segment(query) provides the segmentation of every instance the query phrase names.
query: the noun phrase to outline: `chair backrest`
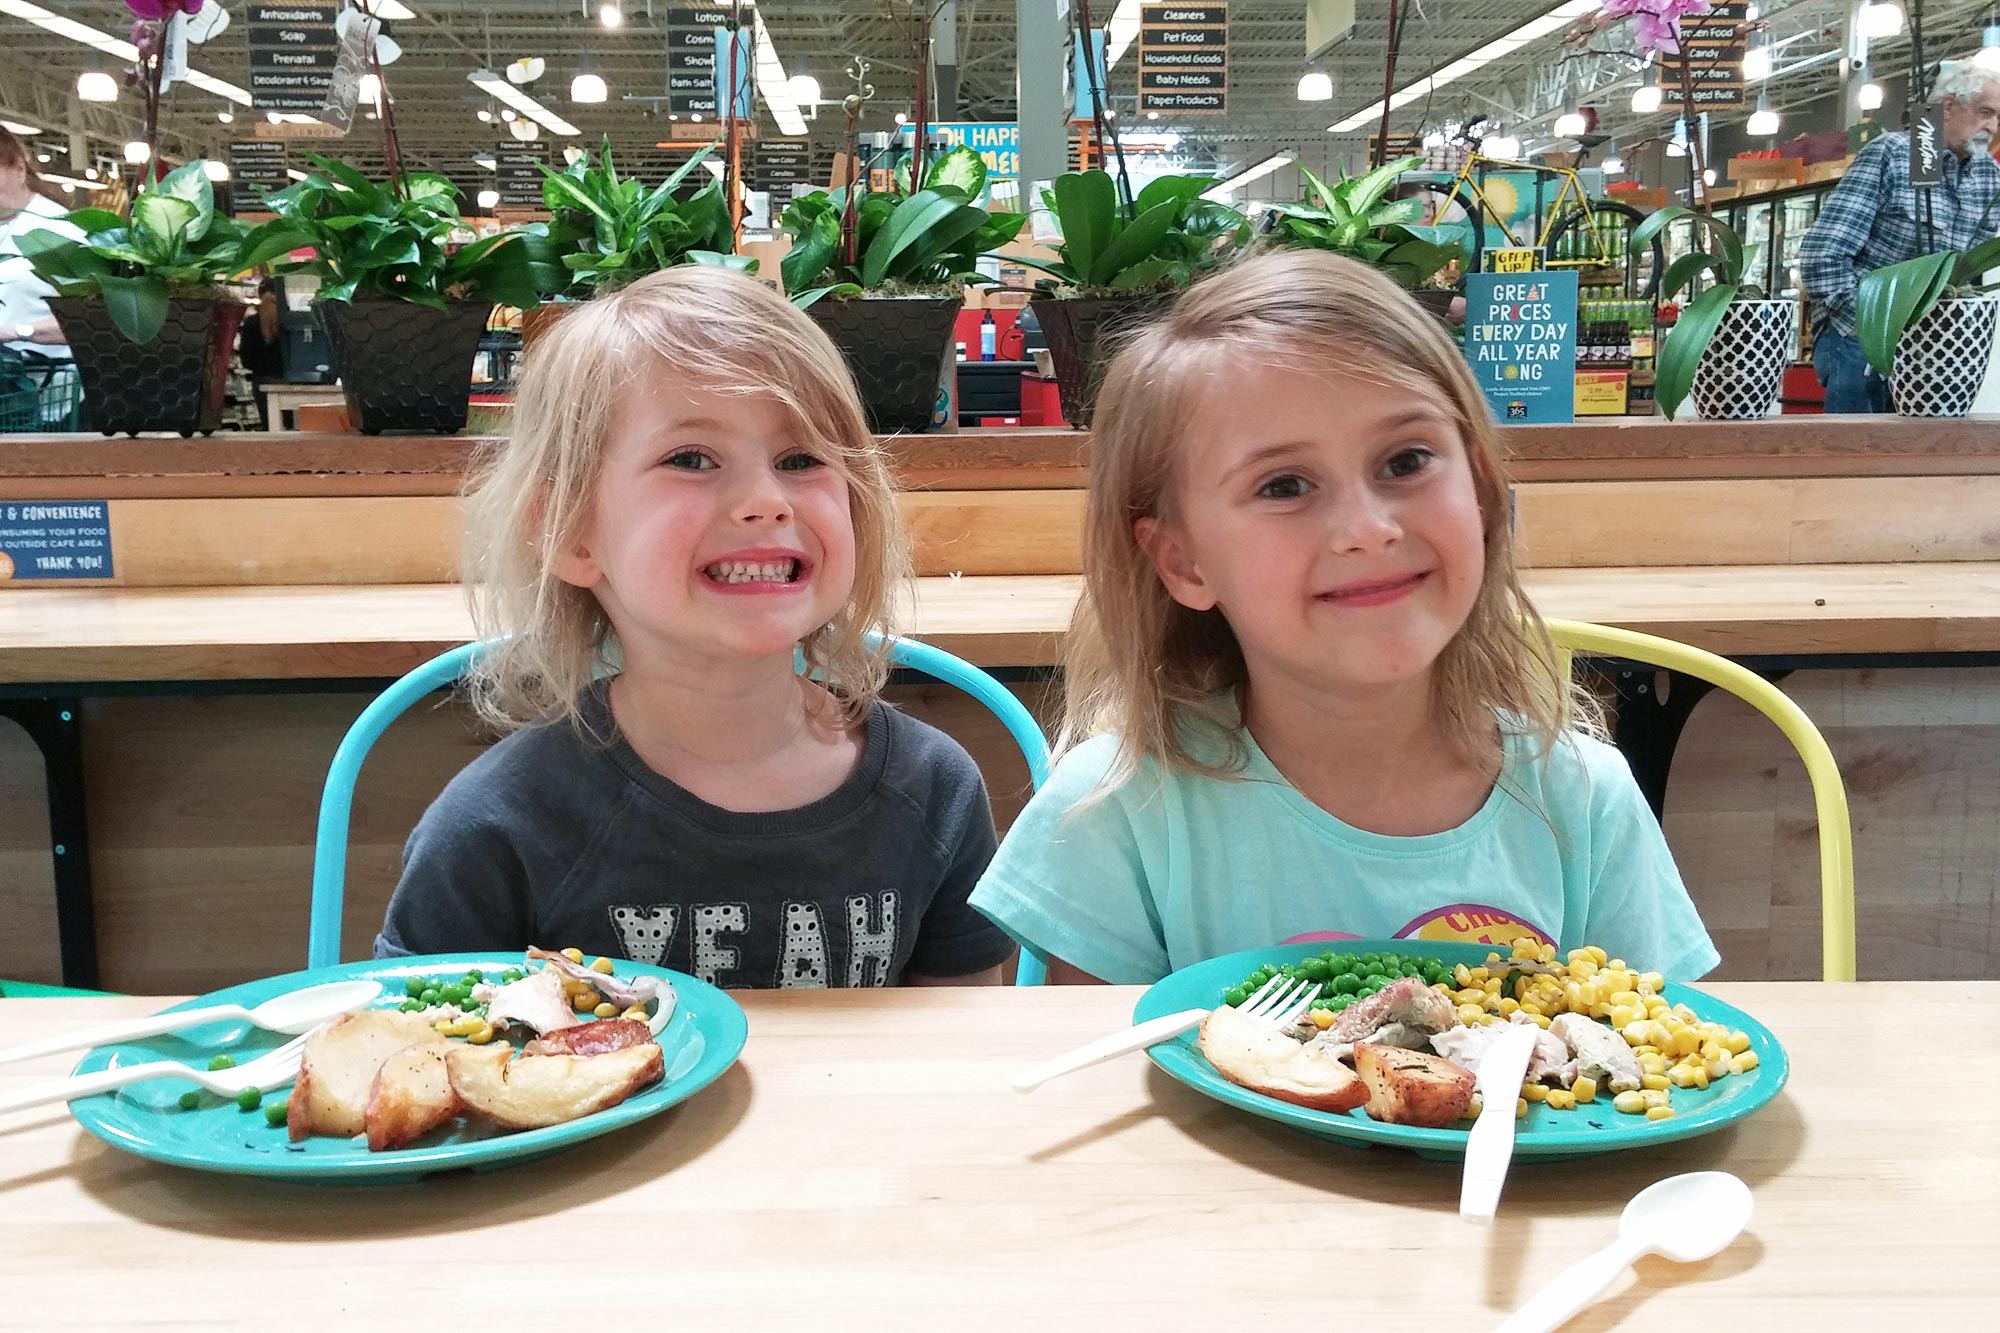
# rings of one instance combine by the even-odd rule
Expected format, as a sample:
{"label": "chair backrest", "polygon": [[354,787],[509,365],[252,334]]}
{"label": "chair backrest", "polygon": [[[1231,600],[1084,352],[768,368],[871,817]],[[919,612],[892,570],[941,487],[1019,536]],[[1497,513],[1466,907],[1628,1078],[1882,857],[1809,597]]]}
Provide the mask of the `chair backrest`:
{"label": "chair backrest", "polygon": [[1853,852],[1851,822],[1846,795],[1836,761],[1821,734],[1801,708],[1773,684],[1731,660],[1675,640],[1584,622],[1549,620],[1548,627],[1558,645],[1569,651],[1614,656],[1686,673],[1740,697],[1774,722],[1799,753],[1813,787],[1821,864],[1823,980],[1852,981],[1856,976]]}
{"label": "chair backrest", "polygon": [[[419,666],[389,686],[357,717],[335,752],[323,792],[316,838],[308,953],[309,967],[327,966],[339,962],[348,835],[355,784],[366,755],[388,726],[418,700],[461,679],[488,643],[476,642],[448,651]],[[1029,710],[997,680],[979,668],[943,650],[915,640],[897,639],[890,644],[889,660],[896,667],[917,671],[963,690],[993,712],[1022,751],[1035,789],[1047,779],[1050,760],[1046,738]],[[1043,976],[1043,962],[1023,951],[1020,984],[1037,984]]]}

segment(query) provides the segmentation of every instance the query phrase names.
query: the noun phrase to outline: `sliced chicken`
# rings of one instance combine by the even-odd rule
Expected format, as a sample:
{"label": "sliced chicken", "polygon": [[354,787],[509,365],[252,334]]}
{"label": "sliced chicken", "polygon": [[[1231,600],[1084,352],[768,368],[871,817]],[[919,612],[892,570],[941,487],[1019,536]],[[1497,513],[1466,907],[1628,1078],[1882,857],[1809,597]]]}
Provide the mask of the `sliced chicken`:
{"label": "sliced chicken", "polygon": [[1641,1071],[1631,1048],[1620,1035],[1604,1024],[1579,1014],[1560,1014],[1552,1020],[1550,1030],[1565,1043],[1574,1054],[1579,1073],[1607,1086],[1613,1093],[1639,1089],[1642,1085]]}
{"label": "sliced chicken", "polygon": [[562,954],[530,946],[525,953],[529,960],[546,962],[574,980],[590,984],[608,1001],[623,1009],[646,1003],[660,993],[663,983],[659,978],[649,975],[639,975],[626,980],[595,971],[572,961]]}
{"label": "sliced chicken", "polygon": [[542,969],[494,991],[488,1004],[488,1020],[493,1027],[523,1026],[540,1035],[576,1026],[581,1022],[564,994],[559,973]]}
{"label": "sliced chicken", "polygon": [[1373,995],[1350,1004],[1328,1030],[1334,1041],[1353,1043],[1376,1040],[1374,1034],[1392,1024],[1432,1034],[1457,1026],[1459,1021],[1455,1006],[1446,997],[1419,978],[1402,978],[1392,982]]}
{"label": "sliced chicken", "polygon": [[[1430,1036],[1430,1045],[1439,1055],[1476,1072],[1480,1061],[1506,1028],[1498,1023],[1450,1029]],[[1535,1045],[1524,1077],[1527,1082],[1552,1083],[1567,1089],[1575,1080],[1576,1066],[1565,1043],[1551,1032],[1538,1028]],[[1533,1026],[1517,1016],[1516,1021]]]}

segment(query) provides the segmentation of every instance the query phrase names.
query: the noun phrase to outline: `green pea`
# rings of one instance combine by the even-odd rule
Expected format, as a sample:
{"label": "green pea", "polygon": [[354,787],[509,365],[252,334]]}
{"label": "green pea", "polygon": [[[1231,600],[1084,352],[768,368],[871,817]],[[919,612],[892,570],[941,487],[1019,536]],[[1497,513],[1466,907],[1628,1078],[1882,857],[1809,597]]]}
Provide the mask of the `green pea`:
{"label": "green pea", "polygon": [[1341,953],[1334,956],[1333,961],[1336,973],[1352,971],[1358,962],[1357,956],[1350,953]]}
{"label": "green pea", "polygon": [[412,998],[419,996],[428,983],[426,979],[418,974],[406,978],[405,986],[406,994]]}
{"label": "green pea", "polygon": [[470,969],[465,975],[463,979],[467,986],[482,984],[487,979],[478,969]]}
{"label": "green pea", "polygon": [[1331,1007],[1336,1014],[1342,1011],[1357,997],[1343,993],[1334,995]]}
{"label": "green pea", "polygon": [[280,1128],[285,1127],[288,1121],[288,1101],[280,1101],[265,1105],[263,1109],[267,1124],[274,1128]]}
{"label": "green pea", "polygon": [[1231,1007],[1240,1007],[1248,997],[1249,993],[1243,987],[1239,986],[1230,989],[1225,995],[1225,1003]]}
{"label": "green pea", "polygon": [[403,1012],[418,1012],[425,1007],[420,999],[413,998],[404,1000],[398,1007]]}
{"label": "green pea", "polygon": [[508,968],[502,974],[504,982],[509,983],[522,980],[525,974],[521,968]]}
{"label": "green pea", "polygon": [[207,1068],[211,1072],[224,1070],[234,1067],[236,1063],[232,1057],[226,1054],[218,1054],[209,1061]]}
{"label": "green pea", "polygon": [[436,986],[427,986],[418,997],[426,1007],[440,1003],[441,992]]}
{"label": "green pea", "polygon": [[178,1107],[184,1111],[193,1111],[200,1105],[201,1095],[197,1090],[182,1093],[178,1100]]}
{"label": "green pea", "polygon": [[246,1088],[236,1096],[235,1101],[239,1111],[247,1112],[257,1110],[262,1101],[262,1093],[254,1088]]}
{"label": "green pea", "polygon": [[1352,995],[1359,991],[1363,983],[1363,978],[1351,971],[1344,972],[1334,979],[1333,984],[1334,991],[1339,994]]}
{"label": "green pea", "polygon": [[1325,960],[1316,958],[1308,960],[1302,965],[1301,973],[1308,981],[1321,982],[1328,980],[1331,974],[1329,965]]}

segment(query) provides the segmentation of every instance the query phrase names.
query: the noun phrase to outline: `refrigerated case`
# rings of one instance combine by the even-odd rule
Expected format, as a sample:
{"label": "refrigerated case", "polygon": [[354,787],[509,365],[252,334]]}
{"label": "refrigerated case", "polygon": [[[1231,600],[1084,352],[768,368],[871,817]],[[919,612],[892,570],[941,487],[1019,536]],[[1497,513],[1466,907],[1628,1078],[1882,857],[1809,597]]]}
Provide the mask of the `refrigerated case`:
{"label": "refrigerated case", "polygon": [[[1802,299],[1797,263],[1799,251],[1824,202],[1838,182],[1828,180],[1720,202],[1713,211],[1756,251],[1747,279],[1773,298]],[[1686,219],[1670,225],[1664,238],[1665,258],[1668,265],[1691,250],[1694,224]],[[1809,361],[1811,332],[1804,310],[1800,313],[1800,342],[1794,360]],[[1704,274],[1679,299],[1683,305],[1713,280]]]}

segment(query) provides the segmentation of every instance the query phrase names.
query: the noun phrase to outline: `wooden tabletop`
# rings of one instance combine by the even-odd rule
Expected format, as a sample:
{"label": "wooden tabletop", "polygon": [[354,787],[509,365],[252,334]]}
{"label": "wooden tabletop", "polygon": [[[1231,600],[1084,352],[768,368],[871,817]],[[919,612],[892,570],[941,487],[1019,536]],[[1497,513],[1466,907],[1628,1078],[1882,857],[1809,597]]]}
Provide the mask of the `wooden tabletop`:
{"label": "wooden tabletop", "polygon": [[[1687,1170],[1730,1170],[1751,1185],[1756,1210],[1746,1234],[1712,1261],[1683,1266],[1649,1257],[1569,1329],[1993,1329],[2000,1318],[1990,1245],[2000,1218],[2000,983],[1717,984],[1714,993],[1769,1025],[1794,1061],[1787,1091],[1741,1125],[1694,1140],[1567,1163],[1517,1164],[1490,1228],[1457,1219],[1458,1168],[1393,1151],[1327,1144],[1207,1100],[1131,1056],[1020,1096],[1007,1088],[1014,1071],[1128,1022],[1136,988],[743,993],[751,1034],[742,1062],[681,1108],[536,1164],[406,1186],[307,1187],[160,1167],[101,1144],[52,1107],[0,1116],[0,1328],[326,1328],[462,1326],[542,1328],[651,1310],[670,1328],[1243,1329],[1299,1320],[1341,1328],[1487,1329],[1568,1263],[1612,1239],[1623,1204],[1648,1183]],[[0,1028],[11,1042],[161,1006],[161,999],[0,1001]],[[57,1057],[0,1069],[0,1093],[68,1067]],[[1931,1068],[1910,1040],[1946,1027],[1949,1067]]]}
{"label": "wooden tabletop", "polygon": [[[458,585],[414,585],[206,588],[23,588],[0,597],[0,683],[391,677],[470,637],[473,629]],[[1529,572],[1526,585],[1543,614],[1630,627],[1682,640],[1731,656],[2000,652],[2000,561],[1915,564],[1589,568]],[[986,667],[1056,664],[1081,581],[1073,576],[921,578],[908,627],[914,634]]]}

